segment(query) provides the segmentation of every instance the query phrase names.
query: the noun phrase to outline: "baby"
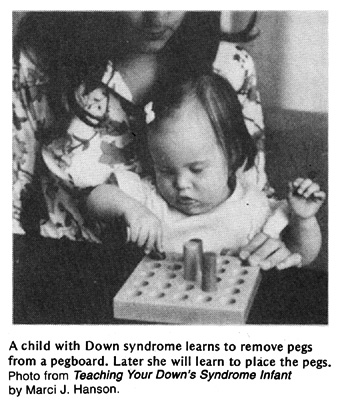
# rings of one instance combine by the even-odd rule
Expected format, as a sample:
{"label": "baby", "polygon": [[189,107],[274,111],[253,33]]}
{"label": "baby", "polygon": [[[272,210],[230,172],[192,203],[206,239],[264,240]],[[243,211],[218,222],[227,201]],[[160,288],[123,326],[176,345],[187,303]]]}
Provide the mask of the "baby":
{"label": "baby", "polygon": [[299,178],[290,184],[288,200],[272,208],[265,194],[244,180],[243,173],[253,166],[256,153],[254,144],[245,126],[239,102],[233,89],[226,80],[214,73],[205,75],[181,85],[155,103],[154,107],[156,118],[150,125],[148,141],[155,172],[154,183],[142,180],[133,172],[118,170],[115,174],[117,185],[102,185],[94,189],[87,200],[90,213],[98,219],[109,221],[119,217],[124,217],[129,230],[128,239],[145,248],[146,252],[156,249],[160,251],[182,251],[183,244],[189,239],[198,238],[203,240],[204,250],[219,251],[225,247],[237,254],[261,231],[276,239],[284,229],[290,240],[291,250],[301,254],[303,264],[309,263],[317,256],[321,243],[320,231],[315,215],[325,199],[325,194],[312,180]]}

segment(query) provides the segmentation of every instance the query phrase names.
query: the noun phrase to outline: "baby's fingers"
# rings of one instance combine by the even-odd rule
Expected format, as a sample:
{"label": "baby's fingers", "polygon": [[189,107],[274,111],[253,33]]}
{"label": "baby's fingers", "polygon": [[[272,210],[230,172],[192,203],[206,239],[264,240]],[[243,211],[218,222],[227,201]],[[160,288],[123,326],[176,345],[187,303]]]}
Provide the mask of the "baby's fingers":
{"label": "baby's fingers", "polygon": [[296,192],[297,194],[301,194],[304,198],[308,199],[310,197],[314,195],[312,194],[319,192],[320,190],[320,186],[316,183],[312,182],[311,180],[307,179],[302,184],[297,190]]}
{"label": "baby's fingers", "polygon": [[310,179],[304,179],[298,178],[294,183],[295,190],[297,193],[302,195],[313,183],[314,182]]}
{"label": "baby's fingers", "polygon": [[139,247],[143,247],[148,242],[149,236],[149,228],[146,226],[142,226],[139,230],[139,234],[136,242]]}
{"label": "baby's fingers", "polygon": [[131,228],[128,226],[126,230],[126,236],[127,234],[126,241],[127,243],[131,241]]}
{"label": "baby's fingers", "polygon": [[319,191],[313,193],[313,197],[316,199],[323,201],[326,199],[326,193],[323,191],[319,190]]}
{"label": "baby's fingers", "polygon": [[304,180],[304,178],[298,178],[292,183],[290,183],[290,187],[294,186],[293,187],[293,189],[295,189],[299,187]]}
{"label": "baby's fingers", "polygon": [[160,253],[164,252],[163,245],[163,234],[162,229],[160,225],[150,229],[148,239],[146,243],[146,248],[145,253],[149,253],[156,250],[156,251]]}
{"label": "baby's fingers", "polygon": [[156,245],[157,249],[160,253],[164,252],[163,237],[163,230],[161,226],[159,229],[158,227],[157,236]]}
{"label": "baby's fingers", "polygon": [[307,189],[303,191],[303,196],[307,199],[312,196],[316,193],[320,191],[320,188],[318,184],[316,183],[311,183],[313,184],[309,185]]}
{"label": "baby's fingers", "polygon": [[290,191],[290,196],[292,195],[297,196],[301,196],[306,199],[317,199],[324,200],[325,198],[325,193],[320,191],[320,185],[314,182],[310,179],[306,179],[298,178],[293,183],[289,183]]}
{"label": "baby's fingers", "polygon": [[154,251],[157,246],[157,231],[151,230],[150,229],[148,236],[145,247],[145,253],[148,254],[153,251]]}
{"label": "baby's fingers", "polygon": [[139,226],[133,225],[131,225],[128,229],[128,236],[127,241],[130,242],[136,243],[138,241],[140,230]]}

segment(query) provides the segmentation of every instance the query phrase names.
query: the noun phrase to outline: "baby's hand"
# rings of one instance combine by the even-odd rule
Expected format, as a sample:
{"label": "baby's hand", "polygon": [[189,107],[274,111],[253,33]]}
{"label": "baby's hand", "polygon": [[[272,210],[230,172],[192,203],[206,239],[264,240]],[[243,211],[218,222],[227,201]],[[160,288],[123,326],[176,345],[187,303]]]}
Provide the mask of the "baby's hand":
{"label": "baby's hand", "polygon": [[306,219],[314,216],[317,212],[323,203],[326,197],[325,192],[321,191],[318,184],[309,179],[298,178],[293,182],[289,184],[289,192],[288,197],[289,203],[293,213],[297,216],[303,219]]}
{"label": "baby's hand", "polygon": [[161,252],[163,252],[163,241],[161,221],[152,212],[142,205],[138,205],[134,210],[124,216],[128,224],[128,230],[127,241],[136,243],[140,247],[144,247],[146,255],[147,254],[154,250]]}

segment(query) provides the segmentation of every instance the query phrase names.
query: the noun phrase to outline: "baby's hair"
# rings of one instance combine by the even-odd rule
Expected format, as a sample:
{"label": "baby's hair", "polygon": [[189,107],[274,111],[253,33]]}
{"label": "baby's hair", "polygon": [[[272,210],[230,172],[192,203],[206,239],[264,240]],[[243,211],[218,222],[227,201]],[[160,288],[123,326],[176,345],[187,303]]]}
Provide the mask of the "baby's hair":
{"label": "baby's hair", "polygon": [[230,183],[234,186],[236,171],[243,166],[246,171],[254,165],[257,149],[254,142],[247,129],[243,117],[241,105],[238,99],[236,92],[228,81],[215,73],[208,73],[189,80],[177,86],[171,88],[163,95],[159,95],[158,99],[154,101],[154,110],[156,118],[152,125],[158,127],[158,123],[173,115],[177,109],[179,109],[186,98],[195,97],[201,104],[209,118],[218,142],[226,157],[228,164]]}

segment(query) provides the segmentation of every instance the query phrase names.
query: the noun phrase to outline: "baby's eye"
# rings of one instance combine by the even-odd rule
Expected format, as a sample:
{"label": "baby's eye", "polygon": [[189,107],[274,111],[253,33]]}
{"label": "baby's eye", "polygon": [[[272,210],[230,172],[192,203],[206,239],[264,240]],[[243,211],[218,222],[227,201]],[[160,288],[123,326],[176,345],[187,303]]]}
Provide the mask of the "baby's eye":
{"label": "baby's eye", "polygon": [[202,167],[191,167],[190,169],[192,173],[197,174],[199,174],[203,172],[204,168]]}
{"label": "baby's eye", "polygon": [[160,174],[165,175],[172,175],[173,173],[171,169],[167,168],[157,168],[156,171],[157,172]]}

